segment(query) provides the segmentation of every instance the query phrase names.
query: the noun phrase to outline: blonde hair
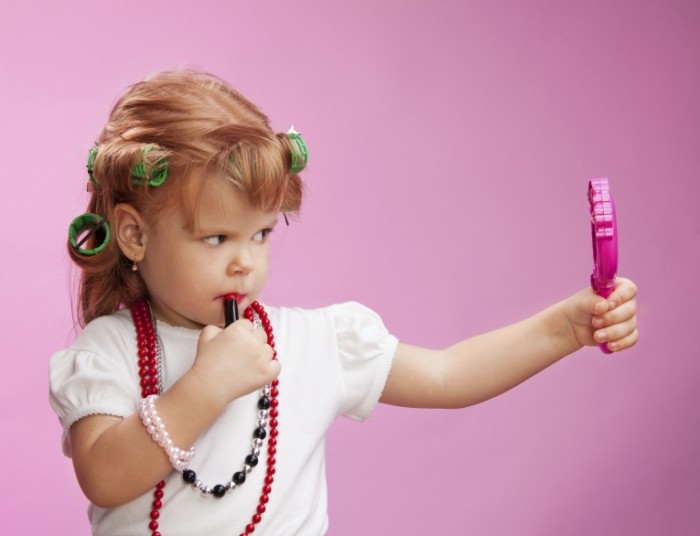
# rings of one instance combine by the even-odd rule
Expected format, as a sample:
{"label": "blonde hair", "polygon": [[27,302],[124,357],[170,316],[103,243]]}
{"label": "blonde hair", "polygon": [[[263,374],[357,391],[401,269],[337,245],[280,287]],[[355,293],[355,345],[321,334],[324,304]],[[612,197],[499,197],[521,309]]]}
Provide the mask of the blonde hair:
{"label": "blonde hair", "polygon": [[[97,150],[92,163],[93,191],[87,210],[100,216],[111,224],[114,207],[121,202],[133,205],[145,218],[157,218],[161,212],[179,204],[192,208],[192,194],[209,173],[194,173],[200,170],[221,173],[246,196],[252,207],[266,211],[298,212],[302,198],[302,184],[299,175],[290,171],[293,161],[302,158],[299,146],[286,134],[272,132],[268,119],[259,109],[224,81],[214,75],[189,69],[180,69],[156,74],[128,88],[113,107],[107,123],[97,141]],[[79,289],[78,322],[83,326],[95,318],[129,306],[147,294],[143,279],[131,270],[131,261],[122,254],[114,237],[98,255],[84,256],[69,245],[70,256],[82,270]],[[147,180],[133,181],[135,166],[143,166],[147,174],[158,168],[167,162],[168,177],[161,186],[148,186]],[[94,247],[96,240],[92,237],[85,248]]]}

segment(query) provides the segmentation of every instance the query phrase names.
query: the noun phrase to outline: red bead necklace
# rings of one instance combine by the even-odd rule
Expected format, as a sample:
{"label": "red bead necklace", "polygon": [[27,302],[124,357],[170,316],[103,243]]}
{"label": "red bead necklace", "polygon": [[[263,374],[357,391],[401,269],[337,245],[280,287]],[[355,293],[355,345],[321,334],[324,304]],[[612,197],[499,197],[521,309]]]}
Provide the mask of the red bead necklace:
{"label": "red bead necklace", "polygon": [[[146,300],[141,300],[132,305],[131,310],[137,336],[139,373],[142,398],[145,398],[152,394],[160,394],[162,387],[161,369],[159,362],[159,345],[150,306]],[[257,524],[260,523],[268,502],[274,480],[278,431],[278,388],[279,382],[276,378],[270,385],[269,405],[270,429],[268,443],[266,476],[257,508],[250,522],[240,536],[246,536],[254,532]],[[252,322],[257,318],[265,331],[268,345],[273,348],[273,359],[277,358],[272,328],[268,315],[262,306],[256,300],[244,311],[244,317]],[[156,486],[153,495],[152,509],[150,515],[149,528],[152,536],[161,536],[158,522],[166,482],[162,479]]]}

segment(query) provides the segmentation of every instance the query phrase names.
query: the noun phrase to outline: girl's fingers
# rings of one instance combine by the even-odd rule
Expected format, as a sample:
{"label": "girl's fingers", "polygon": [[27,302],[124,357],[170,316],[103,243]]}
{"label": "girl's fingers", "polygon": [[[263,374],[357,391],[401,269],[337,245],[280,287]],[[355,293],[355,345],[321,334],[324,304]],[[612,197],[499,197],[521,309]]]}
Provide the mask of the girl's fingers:
{"label": "girl's fingers", "polygon": [[610,343],[618,342],[626,338],[633,333],[637,331],[637,320],[635,315],[623,321],[598,330],[594,334],[595,340],[599,343],[607,342]]}
{"label": "girl's fingers", "polygon": [[222,330],[218,326],[208,325],[203,328],[200,335],[200,341],[208,341],[212,339],[218,335]]}
{"label": "girl's fingers", "polygon": [[632,346],[637,342],[639,338],[639,334],[637,329],[634,329],[631,333],[624,337],[615,341],[608,343],[608,347],[611,351],[615,352],[623,350],[628,348]]}
{"label": "girl's fingers", "polygon": [[253,336],[263,344],[267,344],[267,336],[265,330],[256,328],[253,323],[246,319],[240,319],[229,326],[232,328],[237,329],[250,334]]}
{"label": "girl's fingers", "polygon": [[236,329],[246,332],[251,332],[255,329],[253,325],[248,319],[241,318],[236,321],[228,327]]}
{"label": "girl's fingers", "polygon": [[636,300],[631,300],[604,314],[598,316],[594,316],[592,321],[594,328],[601,328],[621,323],[635,317],[636,313]]}
{"label": "girl's fingers", "polygon": [[631,280],[624,278],[618,278],[616,287],[613,293],[607,299],[611,309],[618,307],[622,304],[631,300],[636,296],[638,289],[636,285]]}

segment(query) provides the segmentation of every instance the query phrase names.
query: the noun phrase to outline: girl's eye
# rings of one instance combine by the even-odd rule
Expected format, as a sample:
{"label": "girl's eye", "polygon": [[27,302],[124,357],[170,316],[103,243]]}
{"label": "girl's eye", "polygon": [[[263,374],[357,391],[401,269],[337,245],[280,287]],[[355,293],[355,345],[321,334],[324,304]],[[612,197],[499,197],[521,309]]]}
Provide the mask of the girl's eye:
{"label": "girl's eye", "polygon": [[212,245],[219,245],[226,241],[226,237],[223,235],[213,235],[211,236],[206,237],[202,240],[207,244]]}
{"label": "girl's eye", "polygon": [[264,242],[268,236],[272,231],[272,229],[268,228],[257,232],[253,237],[253,240],[257,242]]}

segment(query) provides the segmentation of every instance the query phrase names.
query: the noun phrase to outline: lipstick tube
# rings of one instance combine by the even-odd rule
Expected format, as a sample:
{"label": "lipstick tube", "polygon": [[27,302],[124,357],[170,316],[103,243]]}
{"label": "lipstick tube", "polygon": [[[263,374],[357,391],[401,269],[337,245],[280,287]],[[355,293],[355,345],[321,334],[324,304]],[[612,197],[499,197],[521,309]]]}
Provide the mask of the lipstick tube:
{"label": "lipstick tube", "polygon": [[225,298],[224,303],[225,325],[226,327],[238,320],[239,316],[238,308],[236,299],[232,298]]}

